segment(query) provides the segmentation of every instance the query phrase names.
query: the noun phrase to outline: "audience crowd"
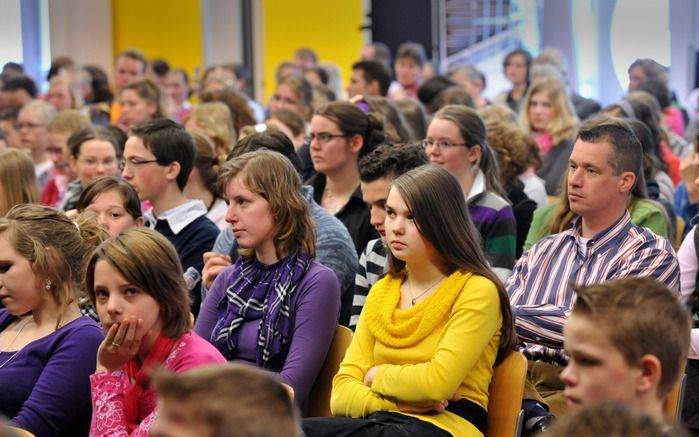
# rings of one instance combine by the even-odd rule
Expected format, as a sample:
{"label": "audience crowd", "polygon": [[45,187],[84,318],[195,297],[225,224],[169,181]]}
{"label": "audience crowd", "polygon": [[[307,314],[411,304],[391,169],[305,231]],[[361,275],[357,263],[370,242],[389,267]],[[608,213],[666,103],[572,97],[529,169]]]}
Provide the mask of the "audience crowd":
{"label": "audience crowd", "polygon": [[[116,57],[111,78],[98,65],[79,66],[68,56],[54,58],[43,88],[11,62],[0,77],[0,435],[71,436],[481,436],[490,433],[491,381],[513,353],[528,361],[523,395],[513,390],[511,400],[524,409],[523,435],[678,435],[699,433],[699,121],[674,99],[667,68],[651,59],[638,59],[629,66],[628,95],[605,107],[574,92],[567,81],[567,62],[558,48],[546,47],[535,56],[520,47],[504,56],[503,71],[511,86],[490,100],[484,96],[488,78],[473,65],[451,65],[442,75],[429,61],[422,45],[407,41],[394,53],[379,41],[364,46],[343,89],[338,66],[303,46],[277,67],[274,92],[268,102],[256,101],[250,94],[248,71],[236,63],[210,66],[199,81],[163,59],[147,59],[135,48]],[[678,420],[667,414],[679,390]],[[333,414],[318,418],[318,402]]]}

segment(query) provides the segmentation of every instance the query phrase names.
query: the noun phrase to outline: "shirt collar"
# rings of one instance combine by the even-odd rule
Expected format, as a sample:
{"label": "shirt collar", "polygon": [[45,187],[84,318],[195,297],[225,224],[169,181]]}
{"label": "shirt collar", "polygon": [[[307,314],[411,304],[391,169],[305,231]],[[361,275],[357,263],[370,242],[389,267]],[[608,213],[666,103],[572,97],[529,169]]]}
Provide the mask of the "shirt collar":
{"label": "shirt collar", "polygon": [[197,199],[190,200],[183,204],[162,213],[156,218],[152,207],[144,213],[144,217],[149,224],[151,228],[155,227],[156,220],[163,220],[167,222],[172,232],[176,235],[195,220],[200,217],[207,214],[207,209],[203,201]]}
{"label": "shirt collar", "polygon": [[469,200],[485,191],[485,178],[483,172],[478,168],[476,168],[476,176],[475,176],[470,190],[467,196],[467,200]]}
{"label": "shirt collar", "polygon": [[[592,245],[597,248],[601,248],[614,241],[617,237],[627,233],[621,232],[631,224],[631,217],[629,211],[625,210],[624,214],[616,221],[607,228],[593,236],[588,242],[588,246]],[[568,232],[573,239],[577,242],[579,237],[582,235],[582,217],[577,217],[574,222],[572,228]]]}

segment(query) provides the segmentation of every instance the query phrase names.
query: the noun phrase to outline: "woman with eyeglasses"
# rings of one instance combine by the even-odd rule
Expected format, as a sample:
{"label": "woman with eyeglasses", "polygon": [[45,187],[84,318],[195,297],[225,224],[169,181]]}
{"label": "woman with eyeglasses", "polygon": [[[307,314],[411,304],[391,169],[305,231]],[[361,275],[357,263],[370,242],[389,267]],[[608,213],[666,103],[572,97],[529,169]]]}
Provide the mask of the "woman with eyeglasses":
{"label": "woman with eyeglasses", "polygon": [[306,182],[314,188],[314,197],[316,202],[344,223],[350,234],[358,254],[361,254],[369,240],[380,237],[370,222],[370,213],[363,202],[360,184],[358,164],[359,158],[370,152],[384,140],[383,126],[376,116],[366,113],[356,105],[348,102],[333,102],[319,107],[311,121],[310,130],[310,154],[316,174]]}
{"label": "woman with eyeglasses", "polygon": [[69,162],[72,170],[77,176],[76,180],[69,184],[64,197],[59,207],[64,211],[69,211],[76,208],[83,189],[93,180],[103,176],[118,176],[120,171],[120,160],[122,152],[117,140],[111,132],[105,128],[99,127],[89,127],[71,135],[68,141],[68,148],[70,153]]}
{"label": "woman with eyeglasses", "polygon": [[459,181],[466,198],[468,209],[472,220],[481,237],[484,251],[490,265],[501,280],[505,280],[510,274],[515,262],[517,228],[513,211],[500,184],[498,166],[493,152],[488,144],[485,124],[474,109],[458,105],[449,105],[436,112],[428,128],[427,137],[423,142],[429,161],[450,171]]}

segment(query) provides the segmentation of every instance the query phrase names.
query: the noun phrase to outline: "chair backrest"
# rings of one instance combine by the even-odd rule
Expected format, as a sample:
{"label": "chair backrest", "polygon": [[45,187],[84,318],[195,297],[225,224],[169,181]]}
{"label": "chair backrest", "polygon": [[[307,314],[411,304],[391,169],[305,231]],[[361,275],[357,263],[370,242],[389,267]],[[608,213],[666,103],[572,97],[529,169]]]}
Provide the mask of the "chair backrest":
{"label": "chair backrest", "polygon": [[520,352],[513,352],[501,363],[495,367],[489,389],[488,419],[486,437],[514,437],[521,431],[521,424],[522,418],[521,409],[527,370],[527,360]]}
{"label": "chair backrest", "polygon": [[309,395],[307,414],[308,417],[328,417],[332,415],[330,408],[330,399],[332,387],[332,381],[337,372],[351,341],[353,333],[350,329],[339,324],[336,329],[334,337],[327,355]]}
{"label": "chair backrest", "polygon": [[665,399],[663,403],[663,412],[669,423],[678,423],[681,414],[683,403],[686,381],[686,374],[683,374],[681,379],[670,393]]}
{"label": "chair backrest", "polygon": [[21,437],[34,437],[34,434],[26,430],[17,427],[6,425],[0,425],[0,435],[14,436]]}

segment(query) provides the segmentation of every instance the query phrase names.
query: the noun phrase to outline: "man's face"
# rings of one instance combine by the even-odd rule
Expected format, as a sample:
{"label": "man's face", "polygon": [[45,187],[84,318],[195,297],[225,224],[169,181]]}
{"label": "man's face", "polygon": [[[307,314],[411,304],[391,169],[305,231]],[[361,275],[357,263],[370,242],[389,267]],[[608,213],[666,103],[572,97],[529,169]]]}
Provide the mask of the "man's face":
{"label": "man's face", "polygon": [[646,74],[642,67],[636,66],[629,71],[629,79],[628,92],[634,91],[641,83],[647,79]]}
{"label": "man's face", "polygon": [[174,400],[169,400],[165,401],[161,399],[158,402],[158,415],[148,434],[152,437],[206,437],[211,435],[211,431],[207,425],[201,421],[196,420],[187,405],[178,402]]}
{"label": "man's face", "polygon": [[154,154],[145,146],[141,138],[134,136],[130,136],[125,145],[123,157],[125,164],[122,173],[122,177],[132,185],[138,194],[141,200],[148,200],[152,202],[160,197],[164,191],[167,184],[167,166],[162,166],[155,162],[156,158]]}
{"label": "man's face", "polygon": [[374,94],[370,89],[369,84],[366,80],[362,69],[353,69],[350,78],[350,82],[347,88],[347,93],[350,98],[356,95],[362,95],[366,96]]}
{"label": "man's face", "polygon": [[123,56],[117,59],[115,70],[115,83],[118,91],[131,81],[143,78],[145,73],[145,65],[138,60]]}
{"label": "man's face", "polygon": [[387,198],[390,190],[391,178],[383,177],[371,182],[361,182],[361,187],[363,200],[370,211],[370,222],[375,228],[380,235],[383,242],[385,242],[386,233],[384,228],[384,224],[386,217],[386,212],[385,207]]}
{"label": "man's face", "polygon": [[628,363],[617,347],[613,345],[604,328],[588,317],[572,314],[564,329],[565,342],[565,349],[570,358],[568,364],[561,374],[561,379],[565,386],[565,394],[569,408],[575,409],[582,405],[606,401],[615,401],[634,408],[638,403],[637,382],[642,374],[641,369]]}
{"label": "man's face", "polygon": [[45,151],[48,145],[48,134],[46,125],[40,116],[37,108],[29,108],[22,110],[19,114],[17,124],[17,129],[19,132],[21,148],[35,152],[41,152]]}
{"label": "man's face", "polygon": [[172,72],[167,75],[165,82],[168,97],[177,104],[180,105],[187,99],[190,89],[181,73],[177,72]]}
{"label": "man's face", "polygon": [[[612,151],[612,145],[606,141],[602,141],[595,143],[589,143],[578,139],[575,145],[570,158],[567,180],[568,188],[568,199],[571,211],[584,218],[606,217],[609,213],[618,211],[619,202],[626,203],[626,197],[619,195],[626,191],[631,188],[622,188],[623,175],[614,175],[614,171],[609,162]],[[610,217],[613,221],[619,217]]]}

